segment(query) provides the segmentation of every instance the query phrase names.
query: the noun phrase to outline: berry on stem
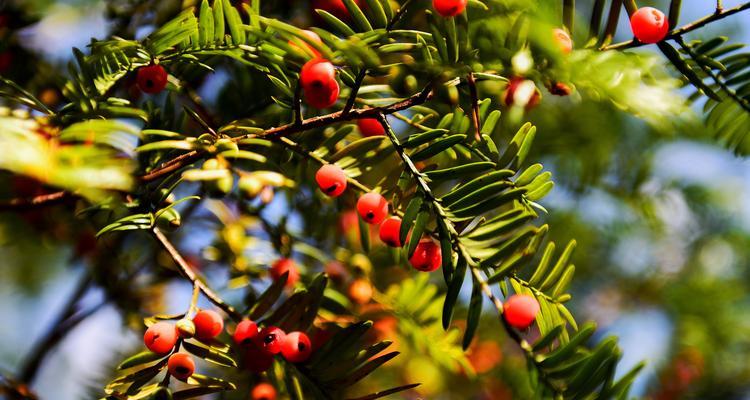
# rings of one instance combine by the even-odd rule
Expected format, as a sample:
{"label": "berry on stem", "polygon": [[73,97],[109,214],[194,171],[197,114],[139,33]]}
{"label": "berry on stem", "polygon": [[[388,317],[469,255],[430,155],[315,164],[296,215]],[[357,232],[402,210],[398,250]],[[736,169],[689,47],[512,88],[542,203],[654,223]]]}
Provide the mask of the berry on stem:
{"label": "berry on stem", "polygon": [[252,343],[259,333],[258,329],[257,324],[253,321],[247,319],[240,322],[237,326],[233,335],[233,339],[236,344],[241,345],[247,345]]}
{"label": "berry on stem", "polygon": [[384,220],[388,213],[388,203],[382,195],[372,192],[361,195],[357,203],[357,211],[363,220],[370,224],[378,224]]}
{"label": "berry on stem", "polygon": [[264,382],[258,384],[252,389],[251,396],[251,400],[275,400],[277,393],[275,388],[269,383]]}
{"label": "berry on stem", "polygon": [[326,194],[332,197],[338,197],[345,191],[347,184],[347,178],[343,170],[338,166],[334,164],[325,164],[317,172],[315,178],[320,189]]}
{"label": "berry on stem", "polygon": [[382,242],[391,247],[402,247],[403,244],[401,243],[400,236],[401,223],[402,219],[396,216],[392,216],[383,221],[380,226],[379,231],[379,236]]}
{"label": "berry on stem", "polygon": [[192,376],[195,370],[195,363],[191,355],[183,353],[176,353],[171,355],[167,364],[169,374],[180,380],[185,380],[191,376]]}
{"label": "berry on stem", "polygon": [[195,337],[201,340],[209,340],[214,338],[220,334],[224,326],[223,318],[216,312],[212,310],[200,310],[193,318],[193,322],[195,325]]}
{"label": "berry on stem", "polygon": [[286,334],[283,340],[281,348],[281,353],[286,360],[293,363],[300,363],[306,361],[311,354],[312,350],[311,341],[305,333],[296,331]]}
{"label": "berry on stem", "polygon": [[505,319],[509,324],[517,329],[522,330],[527,328],[533,323],[540,308],[539,304],[533,296],[527,295],[520,295],[516,294],[509,297],[504,304],[504,310],[503,315]]}
{"label": "berry on stem", "polygon": [[456,16],[462,13],[465,9],[467,4],[467,0],[433,0],[433,7],[441,16],[446,17],[451,17]]}
{"label": "berry on stem", "polygon": [[154,94],[161,92],[166,86],[168,74],[162,66],[154,63],[153,65],[145,66],[138,69],[136,80],[138,88],[145,93]]}
{"label": "berry on stem", "polygon": [[161,321],[150,326],[146,331],[144,335],[144,343],[149,350],[157,354],[168,354],[174,347],[178,338],[178,333],[176,327],[169,323]]}
{"label": "berry on stem", "polygon": [[312,107],[321,109],[332,106],[338,98],[340,87],[335,77],[336,71],[333,65],[327,60],[316,58],[305,63],[302,68],[300,74],[300,81],[306,102]]}
{"label": "berry on stem", "polygon": [[650,7],[641,7],[630,17],[631,28],[634,35],[640,42],[650,44],[659,42],[665,38],[669,30],[669,23],[664,13],[657,9]]}
{"label": "berry on stem", "polygon": [[573,48],[573,43],[571,37],[564,29],[558,28],[553,29],[554,40],[562,52],[562,53],[567,54],[571,52]]}
{"label": "berry on stem", "polygon": [[277,354],[281,352],[286,335],[284,331],[277,327],[273,326],[269,326],[262,329],[256,337],[255,340],[255,344],[261,349],[270,354]]}
{"label": "berry on stem", "polygon": [[274,281],[278,280],[284,273],[288,271],[288,277],[285,286],[289,288],[293,287],[299,280],[299,273],[295,264],[293,260],[286,258],[281,258],[274,263],[271,267],[269,272]]}
{"label": "berry on stem", "polygon": [[385,135],[385,129],[379,120],[375,118],[362,118],[357,120],[357,125],[362,135],[366,137],[377,136]]}
{"label": "berry on stem", "polygon": [[421,239],[417,245],[413,254],[409,260],[412,266],[419,271],[430,272],[437,270],[441,265],[442,259],[440,246],[430,239]]}

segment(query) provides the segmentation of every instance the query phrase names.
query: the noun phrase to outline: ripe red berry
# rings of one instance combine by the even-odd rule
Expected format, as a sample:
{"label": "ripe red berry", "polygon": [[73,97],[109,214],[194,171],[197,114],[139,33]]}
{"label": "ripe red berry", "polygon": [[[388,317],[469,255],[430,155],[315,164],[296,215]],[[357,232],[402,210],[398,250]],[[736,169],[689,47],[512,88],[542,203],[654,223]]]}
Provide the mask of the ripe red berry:
{"label": "ripe red berry", "polygon": [[178,339],[178,333],[176,327],[169,323],[161,321],[151,325],[146,331],[144,335],[144,343],[149,350],[157,354],[166,354],[172,351]]}
{"label": "ripe red berry", "polygon": [[431,272],[437,270],[441,265],[442,259],[440,246],[430,239],[421,239],[409,261],[414,268],[420,271],[427,272]]}
{"label": "ripe red berry", "polygon": [[286,335],[284,331],[277,327],[273,326],[269,326],[262,329],[256,337],[255,340],[255,344],[261,349],[270,354],[277,354],[281,352]]}
{"label": "ripe red berry", "polygon": [[171,355],[167,363],[168,371],[171,375],[178,379],[183,381],[192,376],[195,370],[195,363],[191,355],[183,353],[176,353]]}
{"label": "ripe red berry", "polygon": [[272,366],[273,360],[273,355],[260,348],[255,345],[250,345],[245,348],[243,360],[243,364],[244,368],[256,373],[261,373],[268,370]]}
{"label": "ripe red berry", "polygon": [[379,236],[382,242],[389,246],[394,247],[403,247],[400,238],[400,232],[402,219],[396,216],[392,216],[383,221],[380,226],[379,231]]}
{"label": "ripe red berry", "polygon": [[275,388],[271,384],[263,382],[256,385],[253,389],[251,393],[251,400],[275,400],[277,393]]}
{"label": "ripe red berry", "polygon": [[363,195],[358,199],[357,206],[357,211],[364,221],[371,224],[377,224],[384,220],[388,213],[388,203],[382,195],[372,192],[370,192]]}
{"label": "ripe red berry", "polygon": [[151,94],[159,93],[165,88],[168,76],[166,70],[160,65],[156,64],[139,68],[137,72],[137,85],[141,91]]}
{"label": "ripe red berry", "polygon": [[[319,35],[312,31],[308,30],[302,30],[303,34],[313,42],[322,44],[322,41]],[[306,43],[305,44],[305,48],[311,52],[316,58],[321,56],[321,53],[313,47]],[[295,42],[290,40],[288,43],[290,46],[296,49],[303,50]]]}
{"label": "ripe red berry", "polygon": [[311,341],[305,333],[301,332],[291,332],[285,336],[281,348],[281,353],[286,360],[293,363],[300,363],[306,361],[311,354],[312,350]]}
{"label": "ripe red berry", "polygon": [[357,120],[357,125],[362,135],[366,137],[374,136],[385,135],[385,129],[378,119],[374,118],[362,118]]}
{"label": "ripe red berry", "polygon": [[200,310],[193,318],[193,322],[195,325],[195,337],[201,340],[207,340],[212,339],[220,334],[224,326],[223,318],[216,312],[212,310]]}
{"label": "ripe red berry", "polygon": [[527,328],[533,323],[540,308],[539,304],[533,296],[527,295],[511,295],[506,301],[504,305],[504,318],[511,326],[522,330]]}
{"label": "ripe red berry", "polygon": [[635,37],[641,42],[650,44],[660,42],[667,34],[669,30],[669,23],[664,13],[657,9],[650,7],[642,7],[632,14],[630,21],[632,30]]}
{"label": "ripe red berry", "polygon": [[317,58],[309,61],[303,65],[300,74],[300,84],[302,87],[306,102],[311,106],[315,108],[326,108],[332,106],[338,98],[340,88],[338,83],[335,78],[336,71],[333,65],[329,61]]}
{"label": "ripe red berry", "polygon": [[461,14],[465,9],[467,4],[467,0],[433,0],[433,6],[440,15],[444,17],[452,17]]}
{"label": "ripe red berry", "polygon": [[347,178],[343,170],[335,164],[325,164],[317,172],[315,178],[320,189],[326,194],[332,197],[338,197],[345,191],[347,184]]}
{"label": "ripe red berry", "polygon": [[299,278],[299,273],[295,264],[293,260],[286,258],[281,258],[274,263],[269,271],[271,276],[274,280],[278,280],[284,273],[288,271],[288,277],[285,286],[289,288],[294,286],[298,282]]}
{"label": "ripe red berry", "polygon": [[506,106],[518,105],[524,107],[527,111],[538,105],[541,99],[538,91],[533,81],[518,77],[513,77],[510,81],[506,90],[504,101]]}
{"label": "ripe red berry", "polygon": [[259,333],[257,325],[254,321],[248,320],[247,319],[240,322],[237,326],[233,335],[233,339],[236,344],[241,345],[246,345],[251,344],[253,340],[257,337]]}
{"label": "ripe red berry", "polygon": [[553,30],[554,39],[556,43],[562,52],[562,53],[567,54],[571,52],[573,47],[573,43],[571,38],[569,34],[565,30],[558,28]]}

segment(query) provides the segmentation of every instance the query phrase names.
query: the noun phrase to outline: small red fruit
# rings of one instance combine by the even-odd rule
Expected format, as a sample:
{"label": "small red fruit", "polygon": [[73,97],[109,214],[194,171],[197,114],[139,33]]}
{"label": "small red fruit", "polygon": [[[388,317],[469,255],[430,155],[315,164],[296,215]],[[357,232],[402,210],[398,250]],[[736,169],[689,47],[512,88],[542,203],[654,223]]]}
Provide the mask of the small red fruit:
{"label": "small red fruit", "polygon": [[634,35],[640,42],[650,44],[660,42],[667,34],[669,30],[669,23],[664,13],[657,9],[650,7],[642,7],[632,14],[630,21],[632,30]]}
{"label": "small red fruit", "polygon": [[256,373],[261,373],[268,370],[272,366],[273,360],[273,355],[260,348],[255,345],[250,345],[245,348],[243,362],[244,368]]}
{"label": "small red fruit", "polygon": [[541,100],[539,92],[533,81],[518,77],[513,77],[510,81],[506,90],[504,101],[506,106],[518,105],[524,107],[527,111],[537,106]]}
{"label": "small red fruit", "polygon": [[275,388],[269,383],[264,382],[260,383],[254,387],[251,393],[251,400],[275,400],[277,393]]}
{"label": "small red fruit", "polygon": [[146,331],[144,335],[144,343],[149,350],[157,354],[167,354],[173,350],[178,338],[178,333],[176,327],[169,323],[161,321],[151,325]]}
{"label": "small red fruit", "polygon": [[277,354],[281,352],[286,335],[284,331],[277,327],[273,326],[268,326],[270,327],[263,328],[255,339],[255,344],[261,349],[270,354]]}
{"label": "small red fruit", "polygon": [[357,120],[357,125],[362,135],[366,137],[385,135],[385,129],[378,119],[374,118],[362,118]]}
{"label": "small red fruit", "polygon": [[433,6],[440,15],[444,17],[452,17],[461,14],[465,9],[467,4],[467,0],[433,0]]}
{"label": "small red fruit", "polygon": [[275,280],[278,280],[284,273],[288,271],[288,276],[285,287],[289,288],[293,287],[299,280],[299,273],[295,264],[293,260],[286,258],[281,258],[274,263],[271,267],[270,272],[271,277]]}
{"label": "small red fruit", "polygon": [[569,34],[565,30],[558,28],[553,30],[554,39],[556,43],[562,52],[562,53],[567,54],[571,52],[573,47],[573,43],[571,38]]}
{"label": "small red fruit", "polygon": [[315,108],[326,108],[332,106],[338,98],[340,88],[338,83],[335,78],[336,71],[333,65],[329,61],[317,58],[309,61],[303,65],[300,74],[300,84],[303,90],[306,102],[311,106]]}
{"label": "small red fruit", "polygon": [[286,335],[281,346],[281,353],[286,360],[293,363],[300,363],[305,361],[310,357],[312,350],[311,341],[305,333],[295,331]]}
{"label": "small red fruit", "polygon": [[380,226],[379,231],[379,236],[382,242],[389,246],[394,247],[403,247],[400,238],[400,232],[402,219],[396,216],[392,216],[383,221]]}
{"label": "small red fruit", "polygon": [[382,195],[372,192],[361,195],[357,203],[357,210],[359,214],[363,219],[365,221],[370,224],[378,224],[384,220],[388,213],[388,203]]}
{"label": "small red fruit", "polygon": [[[322,44],[322,41],[319,35],[312,31],[308,30],[302,30],[303,34],[311,41],[317,43]],[[304,43],[305,48],[311,52],[316,58],[321,56],[321,53],[313,47],[306,43]],[[291,40],[287,42],[290,46],[301,51],[304,51],[293,41]]]}
{"label": "small red fruit", "polygon": [[237,326],[233,335],[233,339],[236,344],[241,345],[247,345],[252,343],[259,333],[257,325],[254,321],[248,320],[247,319],[240,322]]}
{"label": "small red fruit", "polygon": [[345,191],[347,184],[347,178],[343,170],[335,164],[325,164],[317,172],[315,178],[320,189],[326,194],[332,197],[338,197]]}
{"label": "small red fruit", "polygon": [[160,65],[156,64],[139,68],[137,72],[137,85],[142,92],[153,94],[161,92],[166,86],[168,76],[166,70]]}
{"label": "small red fruit", "polygon": [[362,305],[369,303],[372,298],[373,293],[373,289],[372,285],[368,280],[360,278],[353,281],[350,285],[348,289],[348,297],[355,303]]}
{"label": "small red fruit", "polygon": [[537,301],[534,297],[527,295],[511,295],[506,301],[504,305],[504,318],[511,326],[521,330],[528,328],[534,321],[540,309],[539,303]]}
{"label": "small red fruit", "polygon": [[427,272],[431,272],[436,270],[441,266],[442,260],[440,245],[438,245],[430,239],[421,239],[409,261],[414,268],[420,271]]}
{"label": "small red fruit", "polygon": [[176,353],[171,355],[167,364],[169,373],[176,378],[183,381],[192,376],[195,370],[195,363],[191,355],[183,353]]}
{"label": "small red fruit", "polygon": [[216,312],[212,310],[200,310],[193,318],[193,322],[195,325],[195,337],[201,340],[209,340],[214,338],[220,334],[224,326],[223,318]]}

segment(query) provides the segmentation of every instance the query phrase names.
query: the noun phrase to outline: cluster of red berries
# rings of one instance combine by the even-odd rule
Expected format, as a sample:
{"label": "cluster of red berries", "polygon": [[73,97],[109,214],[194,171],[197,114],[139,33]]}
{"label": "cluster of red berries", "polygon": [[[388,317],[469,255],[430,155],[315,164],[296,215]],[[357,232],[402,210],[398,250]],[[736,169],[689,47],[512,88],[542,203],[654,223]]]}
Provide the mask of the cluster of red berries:
{"label": "cluster of red berries", "polygon": [[[163,321],[158,322],[150,326],[144,334],[144,343],[149,350],[160,355],[166,355],[172,352],[180,337],[185,338],[194,337],[202,341],[210,341],[220,334],[224,327],[223,319],[217,312],[210,310],[201,310],[193,317],[192,321],[187,320],[181,321],[176,325]],[[195,362],[190,354],[182,353],[173,353],[169,358],[167,364],[169,374],[180,380],[185,380],[192,376],[195,370]]]}
{"label": "cluster of red berries", "polygon": [[533,296],[520,294],[516,294],[509,297],[504,304],[503,316],[509,325],[517,329],[522,330],[526,329],[534,322],[537,315],[540,310],[540,306],[538,302]]}
{"label": "cluster of red berries", "polygon": [[657,9],[650,7],[642,7],[632,14],[630,18],[631,28],[635,37],[641,42],[649,44],[658,43],[666,37],[669,31],[669,23],[664,13]]}
{"label": "cluster of red berries", "polygon": [[301,363],[306,361],[312,353],[312,345],[310,339],[305,333],[296,331],[287,333],[275,326],[270,326],[260,329],[254,321],[248,320],[243,320],[237,326],[233,336],[234,341],[244,353],[244,367],[252,371],[258,373],[268,370],[272,366],[274,356],[280,354],[288,361],[294,363]]}
{"label": "cluster of red berries", "polygon": [[[380,224],[379,231],[379,236],[382,242],[391,247],[403,247],[400,239],[401,219],[396,216],[388,217],[389,206],[387,201],[380,193],[368,192],[359,197],[356,207],[360,217],[369,224]],[[420,240],[410,260],[413,267],[420,271],[430,272],[439,268],[442,262],[442,257],[440,247],[432,239],[426,238]],[[333,164],[326,164],[316,172],[316,180],[321,190],[328,195],[334,197],[340,196],[346,188],[347,180],[345,173],[341,168]]]}

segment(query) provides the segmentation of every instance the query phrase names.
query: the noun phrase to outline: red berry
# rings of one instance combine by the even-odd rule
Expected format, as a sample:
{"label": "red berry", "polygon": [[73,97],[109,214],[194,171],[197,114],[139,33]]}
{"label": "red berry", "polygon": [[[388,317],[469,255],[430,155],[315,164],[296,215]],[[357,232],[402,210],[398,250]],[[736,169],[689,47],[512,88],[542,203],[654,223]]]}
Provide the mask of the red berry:
{"label": "red berry", "polygon": [[[303,34],[309,39],[313,42],[322,44],[322,41],[319,35],[312,31],[308,30],[302,30]],[[321,56],[321,53],[313,47],[306,43],[304,43],[306,49],[313,53],[316,58]],[[291,40],[287,43],[292,47],[298,49],[301,51],[304,51],[293,41]]]}
{"label": "red berry", "polygon": [[540,95],[533,81],[518,77],[513,77],[510,81],[506,90],[504,101],[507,106],[517,105],[522,106],[528,111],[538,105],[540,101]]}
{"label": "red berry", "polygon": [[256,373],[261,373],[267,370],[272,366],[273,360],[273,355],[260,348],[255,345],[250,345],[245,348],[243,360],[244,368]]}
{"label": "red berry", "polygon": [[348,297],[355,303],[362,305],[369,303],[372,298],[373,294],[373,289],[372,285],[368,280],[361,278],[354,280],[350,285],[348,289]]}
{"label": "red berry", "polygon": [[553,30],[554,39],[556,43],[560,49],[564,54],[568,54],[572,51],[573,45],[572,40],[570,36],[565,30],[558,28]]}
{"label": "red berry", "polygon": [[150,65],[139,68],[137,72],[137,85],[141,91],[151,94],[159,93],[165,88],[168,76],[166,70],[160,65]]}
{"label": "red berry", "polygon": [[183,381],[192,376],[195,370],[195,363],[191,355],[183,353],[176,353],[171,355],[167,364],[169,373],[176,378]]}
{"label": "red berry", "polygon": [[420,271],[427,272],[431,272],[436,270],[441,266],[442,260],[440,246],[430,239],[421,239],[409,261],[414,268]]}
{"label": "red berry", "polygon": [[309,61],[303,65],[300,74],[300,84],[303,90],[306,102],[311,106],[317,108],[326,108],[332,106],[338,98],[340,88],[338,83],[335,78],[336,72],[334,66],[329,61],[317,58]]}
{"label": "red berry", "polygon": [[527,295],[511,295],[506,301],[504,305],[504,318],[511,326],[522,330],[527,328],[533,323],[540,308],[539,304],[533,296]]}
{"label": "red berry", "polygon": [[284,273],[288,271],[288,277],[285,286],[289,288],[294,286],[298,282],[299,278],[299,273],[295,264],[293,260],[286,258],[281,258],[274,263],[271,267],[270,272],[271,277],[275,280],[278,280]]}
{"label": "red berry", "polygon": [[273,326],[268,326],[270,327],[263,328],[255,339],[255,344],[261,349],[270,354],[277,354],[281,352],[286,335],[284,331],[277,327]]}
{"label": "red berry", "polygon": [[372,192],[361,195],[357,203],[357,211],[364,221],[371,224],[377,224],[384,220],[388,213],[388,203],[382,195]]}
{"label": "red berry", "polygon": [[347,184],[347,178],[343,170],[335,164],[325,164],[317,172],[315,178],[320,189],[326,194],[332,197],[338,197],[345,191]]}
{"label": "red berry", "polygon": [[285,336],[281,348],[281,353],[286,360],[293,363],[300,363],[306,361],[311,354],[312,350],[311,341],[305,333],[301,332],[291,332]]}
{"label": "red berry", "polygon": [[392,216],[383,221],[380,226],[379,232],[379,236],[382,242],[389,246],[394,247],[402,247],[403,244],[401,243],[400,236],[401,223],[402,219],[396,216]]}
{"label": "red berry", "polygon": [[195,338],[202,340],[207,340],[212,339],[220,334],[224,326],[223,318],[217,312],[210,310],[200,310],[193,318],[193,322],[195,325]]}
{"label": "red berry", "polygon": [[161,321],[151,325],[146,331],[144,335],[144,343],[149,350],[157,354],[166,354],[172,351],[178,339],[178,333],[176,327],[169,323]]}
{"label": "red berry", "polygon": [[263,382],[264,383],[260,383],[254,387],[251,393],[251,400],[275,400],[277,393],[275,388],[271,384]]}
{"label": "red berry", "polygon": [[632,14],[630,21],[632,30],[635,37],[641,42],[650,44],[660,42],[667,34],[669,30],[669,23],[663,12],[651,7],[642,7]]}
{"label": "red berry", "polygon": [[362,135],[366,137],[374,136],[385,135],[385,129],[378,119],[374,118],[362,118],[357,120],[357,125]]}
{"label": "red berry", "polygon": [[233,335],[233,339],[236,344],[243,345],[251,344],[253,340],[257,337],[259,332],[257,325],[254,321],[248,320],[242,320],[237,326]]}
{"label": "red berry", "polygon": [[433,6],[440,15],[444,17],[452,17],[461,14],[465,9],[467,4],[467,0],[433,0]]}

